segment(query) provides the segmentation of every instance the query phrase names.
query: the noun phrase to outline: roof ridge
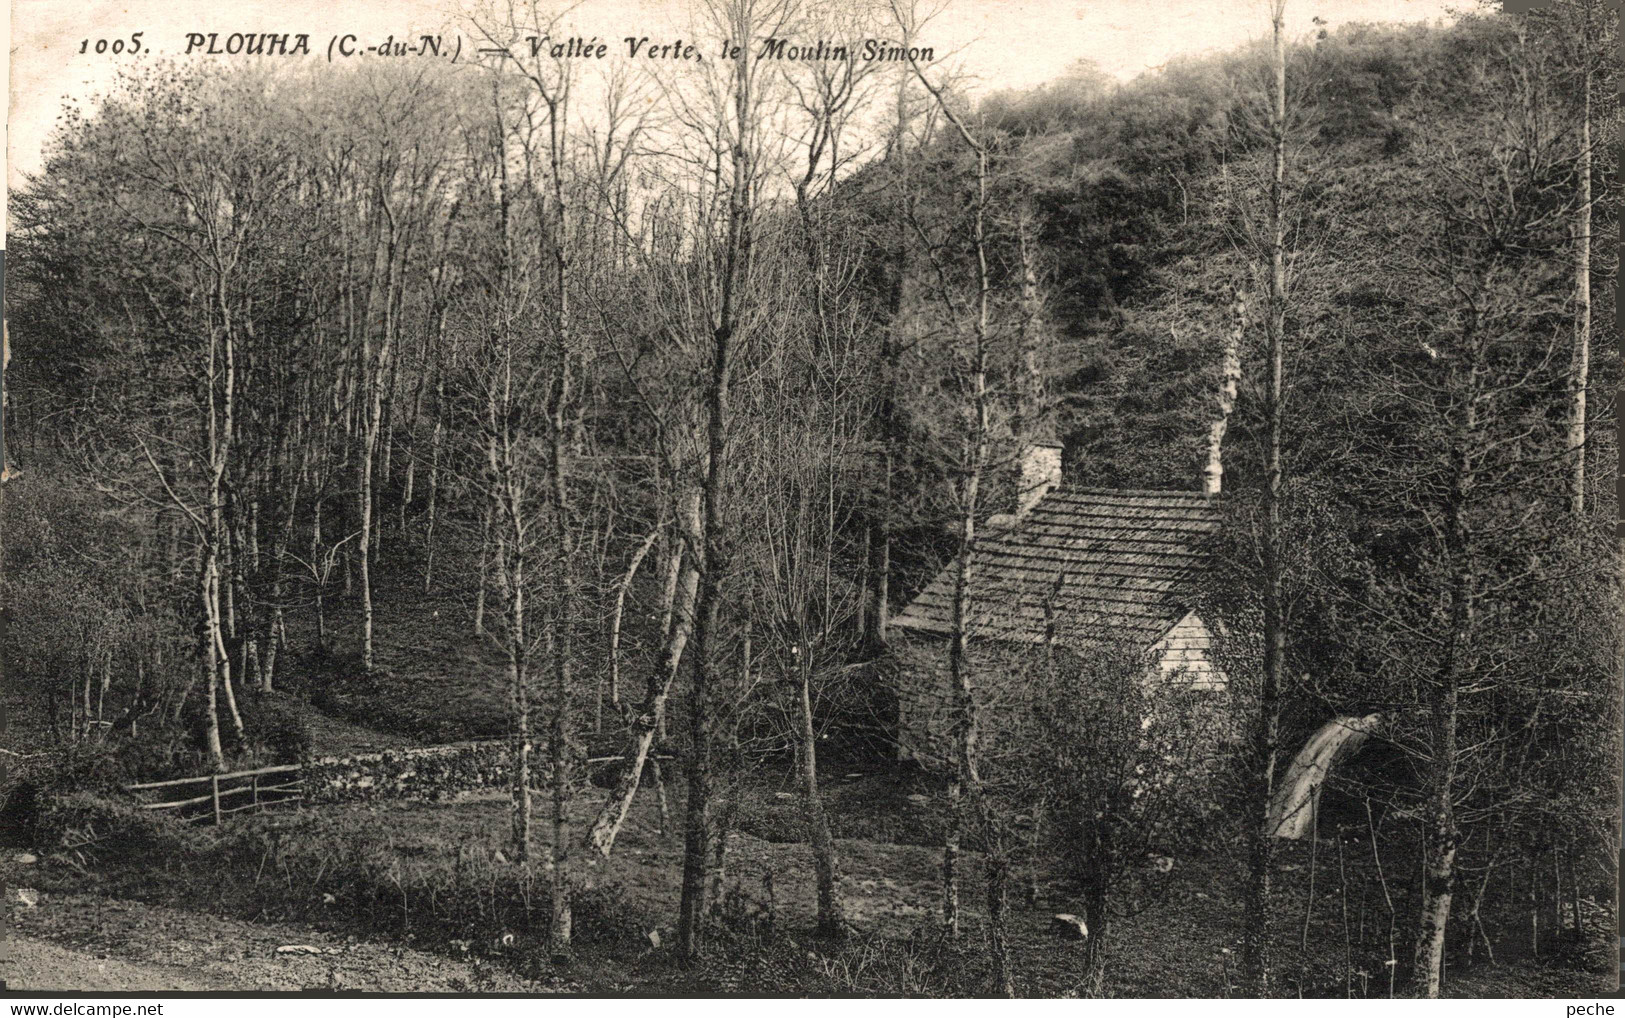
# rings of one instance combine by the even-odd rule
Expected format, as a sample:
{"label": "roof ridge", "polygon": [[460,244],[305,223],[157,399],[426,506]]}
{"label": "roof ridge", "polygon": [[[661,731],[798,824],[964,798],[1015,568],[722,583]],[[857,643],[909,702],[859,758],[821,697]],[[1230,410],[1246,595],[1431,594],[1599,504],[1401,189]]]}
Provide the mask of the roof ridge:
{"label": "roof ridge", "polygon": [[1220,496],[1211,496],[1199,491],[1193,491],[1181,489],[1144,489],[1114,488],[1079,485],[1064,482],[1050,492],[1055,493],[1101,494],[1110,495],[1174,497],[1205,501],[1217,501]]}

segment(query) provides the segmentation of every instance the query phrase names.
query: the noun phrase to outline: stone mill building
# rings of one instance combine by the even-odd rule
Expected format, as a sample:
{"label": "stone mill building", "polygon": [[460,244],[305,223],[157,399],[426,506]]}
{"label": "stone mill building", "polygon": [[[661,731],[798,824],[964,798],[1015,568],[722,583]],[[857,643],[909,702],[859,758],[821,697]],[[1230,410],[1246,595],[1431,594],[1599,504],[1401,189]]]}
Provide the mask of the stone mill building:
{"label": "stone mill building", "polygon": [[[1153,664],[1148,680],[1173,681],[1222,692],[1228,681],[1212,657],[1212,632],[1196,610],[1197,587],[1211,560],[1211,544],[1221,525],[1215,496],[1196,491],[1091,489],[1063,483],[1061,448],[1044,443],[1030,447],[1022,458],[1015,513],[993,518],[978,540],[971,581],[969,628],[980,668],[1004,668],[1018,683],[1021,670],[1033,667],[1046,646],[1083,654],[1106,643],[1145,654]],[[925,762],[939,755],[948,738],[953,694],[947,672],[947,640],[951,633],[955,564],[950,562],[894,620],[902,657],[897,690],[900,755]]]}

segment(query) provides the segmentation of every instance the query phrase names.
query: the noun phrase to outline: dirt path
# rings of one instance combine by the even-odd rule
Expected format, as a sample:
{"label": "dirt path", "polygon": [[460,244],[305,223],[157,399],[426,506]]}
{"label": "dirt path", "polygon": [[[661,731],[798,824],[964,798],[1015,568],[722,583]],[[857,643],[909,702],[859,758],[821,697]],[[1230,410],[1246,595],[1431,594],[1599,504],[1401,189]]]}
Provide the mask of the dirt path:
{"label": "dirt path", "polygon": [[[33,909],[13,904],[12,930],[0,969],[9,989],[90,990],[348,990],[382,992],[565,992],[579,988],[560,981],[533,982],[480,958],[455,959],[396,945],[351,941],[288,924],[256,924],[158,906],[94,896],[40,893]],[[277,954],[278,946],[300,945],[314,950]]]}
{"label": "dirt path", "polygon": [[0,978],[5,979],[7,990],[138,991],[196,991],[250,989],[254,987],[222,982],[205,983],[192,978],[190,972],[168,966],[133,963],[61,947],[45,941],[13,936],[7,940],[0,963]]}

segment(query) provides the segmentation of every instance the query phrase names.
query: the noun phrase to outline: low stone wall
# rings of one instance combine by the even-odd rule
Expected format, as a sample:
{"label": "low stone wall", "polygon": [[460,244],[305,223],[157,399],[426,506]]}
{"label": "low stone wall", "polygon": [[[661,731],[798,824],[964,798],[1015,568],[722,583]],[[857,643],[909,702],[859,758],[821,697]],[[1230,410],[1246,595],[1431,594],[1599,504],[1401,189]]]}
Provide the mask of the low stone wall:
{"label": "low stone wall", "polygon": [[[306,760],[303,765],[304,801],[314,804],[392,799],[435,801],[470,792],[510,786],[512,746],[506,739],[384,751],[347,757]],[[532,782],[539,785],[546,781],[546,759],[540,754],[532,754]]]}

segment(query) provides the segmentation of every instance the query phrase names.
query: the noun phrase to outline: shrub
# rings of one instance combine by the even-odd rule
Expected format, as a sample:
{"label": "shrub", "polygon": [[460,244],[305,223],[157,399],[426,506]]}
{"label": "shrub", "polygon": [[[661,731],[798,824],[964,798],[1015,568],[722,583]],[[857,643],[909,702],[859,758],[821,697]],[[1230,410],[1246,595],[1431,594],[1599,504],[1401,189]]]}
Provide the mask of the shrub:
{"label": "shrub", "polygon": [[87,854],[110,850],[124,863],[148,859],[175,858],[204,848],[212,841],[207,833],[173,817],[87,791],[75,791],[60,795],[41,797],[36,803],[35,844],[43,850],[74,850]]}
{"label": "shrub", "polygon": [[645,930],[647,922],[627,895],[625,890],[619,883],[607,883],[577,890],[572,897],[573,940],[580,945],[611,946],[646,945]]}
{"label": "shrub", "polygon": [[973,941],[950,942],[933,932],[919,932],[905,939],[873,935],[854,935],[838,946],[824,945],[822,950],[809,950],[804,938],[788,933],[749,934],[735,929],[718,929],[714,935],[716,951],[702,960],[693,978],[707,991],[737,992],[746,988],[753,994],[795,996],[929,997],[982,996],[988,991],[985,955]]}
{"label": "shrub", "polygon": [[26,780],[14,785],[0,810],[0,831],[4,832],[8,844],[26,844],[35,840],[42,801],[41,788],[38,781]]}
{"label": "shrub", "polygon": [[313,742],[310,724],[305,712],[298,703],[283,695],[274,693],[264,693],[243,698],[241,705],[244,724],[244,737],[248,750],[262,762],[294,762],[308,755]]}
{"label": "shrub", "polygon": [[194,775],[207,769],[207,759],[200,741],[185,723],[166,718],[154,717],[143,721],[132,734],[127,735],[112,746],[113,759],[110,774],[117,777],[121,784]]}
{"label": "shrub", "polygon": [[801,843],[807,840],[803,801],[797,796],[781,799],[741,794],[733,805],[732,829],[767,842],[780,843]]}
{"label": "shrub", "polygon": [[53,755],[34,779],[40,788],[52,794],[88,791],[116,796],[130,783],[196,775],[210,770],[207,755],[200,749],[188,723],[155,718],[145,718],[133,735],[129,730],[111,736],[103,743],[77,745]]}

